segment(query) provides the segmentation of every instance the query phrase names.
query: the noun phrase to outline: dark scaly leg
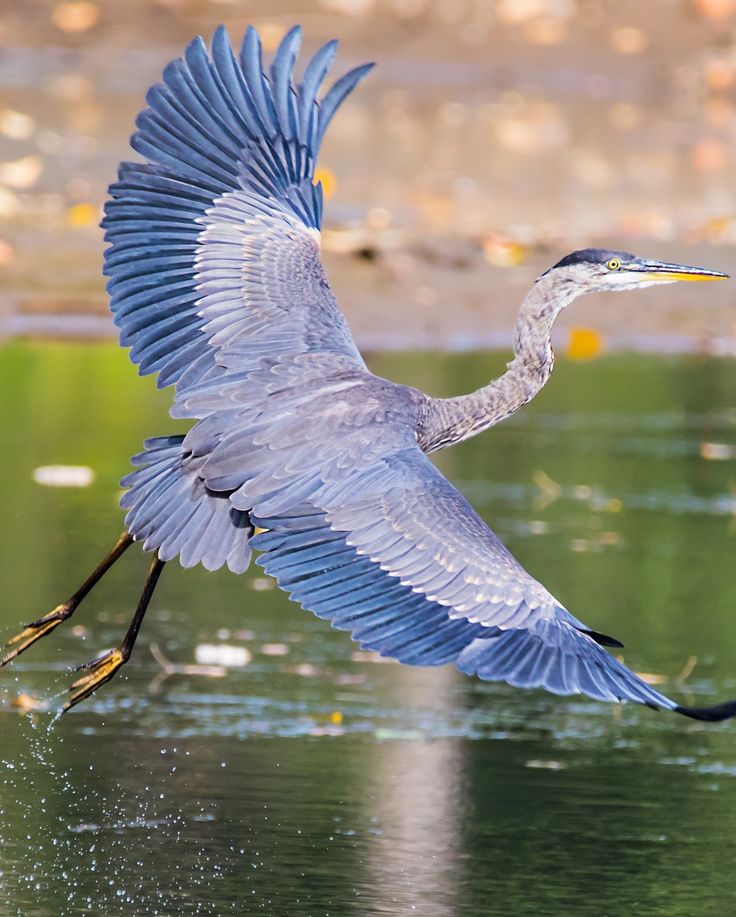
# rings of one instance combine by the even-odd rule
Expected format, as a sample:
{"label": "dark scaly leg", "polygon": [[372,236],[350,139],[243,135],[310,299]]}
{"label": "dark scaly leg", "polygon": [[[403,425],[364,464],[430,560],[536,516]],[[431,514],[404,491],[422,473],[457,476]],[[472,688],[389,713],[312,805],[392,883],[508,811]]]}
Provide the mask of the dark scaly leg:
{"label": "dark scaly leg", "polygon": [[129,659],[144,616],[154,591],[165,562],[160,560],[156,551],[153,558],[137,608],[126,635],[120,646],[107,652],[97,659],[78,668],[87,673],[74,682],[70,688],[71,696],[63,708],[64,713],[90,695],[99,687],[109,681]]}
{"label": "dark scaly leg", "polygon": [[13,637],[6,645],[7,652],[0,661],[0,666],[4,666],[26,650],[39,639],[52,631],[60,624],[71,616],[82,601],[95,585],[133,542],[133,537],[125,531],[111,550],[74,594],[65,602],[57,606],[48,614],[25,627],[25,629]]}

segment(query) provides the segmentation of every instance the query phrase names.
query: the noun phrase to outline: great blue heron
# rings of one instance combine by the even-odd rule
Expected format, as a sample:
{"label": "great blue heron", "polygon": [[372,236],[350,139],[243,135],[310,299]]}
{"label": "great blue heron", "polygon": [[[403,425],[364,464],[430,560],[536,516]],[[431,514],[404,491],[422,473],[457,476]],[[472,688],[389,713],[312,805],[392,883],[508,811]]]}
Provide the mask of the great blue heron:
{"label": "great blue heron", "polygon": [[284,37],[266,74],[256,31],[248,28],[237,59],[224,27],[215,32],[210,53],[199,37],[164,71],[162,83],[151,88],[131,142],[146,162],[122,164],[106,207],[106,273],[115,322],[141,373],[158,373],[158,386],[176,386],[172,416],[196,421],[186,435],[150,438],[123,483],[126,532],[75,595],[10,640],[4,665],[70,617],[88,592],[135,539],[154,555],[142,595],[123,643],[84,667],[64,708],[69,709],[110,679],[128,659],[162,567],[176,556],[183,565],[245,572],[254,548],[261,566],[302,606],[351,634],[364,647],[416,666],[454,663],[464,673],[563,695],[582,693],[601,700],[630,700],[709,721],[736,715],[736,701],[709,707],[682,707],[652,688],[601,647],[622,644],[585,626],[522,568],[459,492],[438,471],[426,454],[473,436],[512,415],[544,386],[554,366],[550,332],[559,313],[577,296],[592,291],[620,291],[680,280],[713,280],[727,276],[715,271],[638,258],[625,252],[588,249],[571,253],[538,278],[521,307],[514,334],[514,357],[503,376],[470,395],[440,399],[375,376],[367,369],[329,287],[320,259],[321,186],[314,183],[315,159],[326,129],[337,108],[372,65],[350,70],[318,101],[317,94],[336,53],[334,40],[315,53],[298,84],[292,76],[302,34],[297,26]]}

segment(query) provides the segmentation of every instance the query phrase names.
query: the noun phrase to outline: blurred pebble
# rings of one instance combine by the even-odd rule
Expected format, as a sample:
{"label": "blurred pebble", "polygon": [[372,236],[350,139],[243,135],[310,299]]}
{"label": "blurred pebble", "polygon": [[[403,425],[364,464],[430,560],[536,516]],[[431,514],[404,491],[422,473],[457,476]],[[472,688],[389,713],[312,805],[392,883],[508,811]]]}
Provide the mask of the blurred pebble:
{"label": "blurred pebble", "polygon": [[423,733],[417,729],[405,729],[384,727],[380,727],[374,730],[374,738],[379,741],[409,740],[410,741],[424,738]]}
{"label": "blurred pebble", "polygon": [[261,646],[260,649],[261,654],[269,656],[286,656],[289,652],[289,646],[283,643],[266,643]]}
{"label": "blurred pebble", "polygon": [[352,16],[361,16],[370,12],[374,5],[374,0],[321,0],[321,5],[326,9],[330,11]]}
{"label": "blurred pebble", "polygon": [[627,55],[635,55],[642,54],[649,46],[649,41],[648,37],[644,31],[638,28],[631,26],[623,26],[614,29],[610,35],[610,42],[612,47],[616,52]]}
{"label": "blurred pebble", "polygon": [[321,670],[316,666],[310,663],[306,662],[289,668],[288,671],[303,677],[316,677],[322,674]]}
{"label": "blurred pebble", "polygon": [[508,24],[522,24],[539,17],[546,17],[565,20],[577,14],[577,6],[575,0],[497,0],[496,9],[496,14],[499,20]]}
{"label": "blurred pebble", "polygon": [[0,267],[6,267],[13,263],[15,259],[15,251],[12,245],[3,239],[0,239]]}
{"label": "blurred pebble", "polygon": [[17,196],[9,189],[0,186],[0,218],[11,219],[17,216],[20,208],[20,203]]}
{"label": "blurred pebble", "polygon": [[469,111],[468,106],[459,101],[454,100],[443,103],[440,107],[438,113],[440,120],[447,126],[451,128],[458,128],[465,122],[468,117]]}
{"label": "blurred pebble", "polygon": [[498,233],[489,233],[482,239],[482,249],[485,260],[490,264],[497,267],[515,267],[524,263],[530,251],[527,246],[515,240],[506,237]]}
{"label": "blurred pebble", "polygon": [[41,706],[42,702],[39,698],[26,693],[21,693],[11,699],[10,706],[20,713],[24,713],[36,710]]}
{"label": "blurred pebble", "polygon": [[413,18],[421,14],[424,10],[427,4],[428,0],[391,0],[391,7],[393,12],[398,16],[405,19]]}
{"label": "blurred pebble", "polygon": [[728,163],[728,154],[725,145],[714,138],[705,138],[697,143],[691,148],[690,155],[691,163],[697,171],[708,173],[724,170]]}
{"label": "blurred pebble", "polygon": [[641,113],[639,108],[633,104],[620,102],[614,104],[609,111],[609,119],[613,126],[622,131],[629,131],[635,129],[639,124],[641,120]]}
{"label": "blurred pebble", "polygon": [[602,189],[611,185],[617,173],[611,164],[602,153],[588,149],[579,149],[574,151],[572,161],[574,173],[583,184],[592,187]]}
{"label": "blurred pebble", "polygon": [[715,19],[724,19],[736,12],[736,0],[692,0],[694,7],[700,14],[706,18]]}
{"label": "blurred pebble", "polygon": [[544,769],[558,771],[566,768],[566,765],[560,761],[548,759],[532,759],[525,762],[525,767],[532,769]]}
{"label": "blurred pebble", "polygon": [[365,224],[370,230],[380,231],[390,227],[393,219],[391,211],[384,207],[373,207],[368,210],[365,220]]}
{"label": "blurred pebble", "polygon": [[35,122],[32,117],[23,113],[10,109],[5,109],[0,112],[0,133],[9,139],[17,141],[22,141],[30,138],[35,128]]}
{"label": "blurred pebble", "polygon": [[464,44],[474,46],[483,45],[487,39],[487,27],[483,22],[475,21],[471,21],[463,24],[460,29],[459,35],[460,39]]}
{"label": "blurred pebble", "polygon": [[705,69],[706,81],[710,88],[716,90],[725,90],[731,87],[734,82],[734,64],[732,61],[719,58],[708,62]]}
{"label": "blurred pebble", "polygon": [[68,72],[53,75],[49,80],[46,88],[50,95],[66,102],[78,102],[92,97],[94,93],[94,86],[90,79],[80,73]]}
{"label": "blurred pebble", "polygon": [[53,24],[63,32],[72,33],[78,33],[86,31],[94,27],[100,20],[100,7],[89,0],[67,0],[67,2],[58,3],[52,10],[51,17]]}
{"label": "blurred pebble", "polygon": [[64,142],[62,136],[56,132],[48,129],[41,129],[36,136],[35,141],[38,148],[41,152],[47,155],[52,155],[56,154],[62,149]]}
{"label": "blurred pebble", "polygon": [[200,644],[195,647],[194,655],[197,663],[201,665],[217,665],[229,668],[245,667],[252,661],[252,655],[248,649],[242,646],[220,643],[222,644]]}
{"label": "blurred pebble", "polygon": [[91,468],[84,466],[49,465],[37,467],[32,474],[33,481],[39,485],[53,487],[72,487],[80,488],[90,486],[95,479],[95,473]]}
{"label": "blurred pebble", "polygon": [[704,108],[706,121],[709,126],[718,130],[725,130],[729,128],[734,119],[734,108],[731,102],[724,98],[711,98],[706,101]]}
{"label": "blurred pebble", "polygon": [[255,577],[248,581],[248,585],[252,590],[261,592],[271,590],[275,588],[275,581],[269,577]]}
{"label": "blurred pebble", "polygon": [[527,23],[524,29],[524,36],[530,44],[545,46],[551,46],[561,44],[567,37],[567,24],[562,20],[557,18],[547,17],[534,19]]}
{"label": "blurred pebble", "polygon": [[412,296],[415,303],[420,306],[425,307],[429,307],[435,304],[438,300],[438,294],[435,289],[427,286],[420,286],[412,289]]}
{"label": "blurred pebble", "polygon": [[443,23],[451,24],[460,22],[468,13],[468,7],[465,0],[437,0],[437,9],[438,17]]}
{"label": "blurred pebble", "polygon": [[728,444],[711,442],[702,442],[699,449],[701,458],[706,460],[719,461],[728,460],[736,457],[736,447]]}
{"label": "blurred pebble", "polygon": [[676,226],[672,218],[664,214],[650,211],[631,211],[620,216],[620,229],[624,235],[638,235],[651,237],[664,240],[673,238],[676,233]]}
{"label": "blurred pebble", "polygon": [[[261,21],[258,25],[258,29],[263,49],[267,53],[273,53],[277,48],[286,32],[286,28],[283,24],[273,21]],[[225,0],[225,2],[231,2],[236,3],[240,0]],[[217,1],[222,3],[222,0]]]}
{"label": "blurred pebble", "polygon": [[359,673],[349,674],[345,673],[334,676],[332,680],[334,684],[342,686],[351,685],[365,684],[367,680],[366,675]]}
{"label": "blurred pebble", "polygon": [[37,155],[30,155],[16,160],[0,163],[0,183],[14,189],[21,190],[30,188],[35,185],[43,171],[43,159]]}
{"label": "blurred pebble", "polygon": [[309,735],[313,737],[332,736],[338,736],[343,735],[344,731],[339,727],[330,724],[325,726],[316,726],[309,730]]}
{"label": "blurred pebble", "polygon": [[597,512],[620,512],[623,508],[623,504],[621,500],[617,498],[609,498],[597,495],[591,497],[589,502],[591,509]]}

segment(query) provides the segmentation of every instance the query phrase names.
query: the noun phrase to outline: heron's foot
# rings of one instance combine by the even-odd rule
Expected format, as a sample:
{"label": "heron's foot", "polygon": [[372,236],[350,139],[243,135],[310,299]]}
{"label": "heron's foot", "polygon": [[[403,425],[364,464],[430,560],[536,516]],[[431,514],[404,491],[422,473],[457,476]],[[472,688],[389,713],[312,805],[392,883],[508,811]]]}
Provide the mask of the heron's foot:
{"label": "heron's foot", "polygon": [[70,697],[64,706],[62,712],[66,712],[80,702],[88,697],[101,686],[111,680],[120,668],[126,663],[130,655],[119,647],[106,652],[94,661],[81,665],[78,670],[87,670],[87,673],[75,681],[70,688]]}
{"label": "heron's foot", "polygon": [[59,605],[43,617],[28,625],[19,633],[9,640],[5,647],[7,651],[0,661],[0,667],[10,662],[26,650],[42,637],[48,634],[69,617],[76,607],[76,603],[67,602]]}

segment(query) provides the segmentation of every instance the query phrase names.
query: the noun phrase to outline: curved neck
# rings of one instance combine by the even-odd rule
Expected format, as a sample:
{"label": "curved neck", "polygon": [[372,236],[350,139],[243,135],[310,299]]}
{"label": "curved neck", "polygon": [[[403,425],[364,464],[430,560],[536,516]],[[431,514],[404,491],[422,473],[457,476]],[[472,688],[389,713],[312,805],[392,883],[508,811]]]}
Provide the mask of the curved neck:
{"label": "curved neck", "polygon": [[504,420],[533,398],[548,380],[554,366],[554,355],[551,343],[551,331],[557,316],[581,291],[571,282],[561,285],[547,274],[539,278],[521,306],[514,330],[514,357],[504,374],[484,387],[470,394],[448,399],[430,399],[429,412],[419,436],[419,444],[426,453],[463,441]]}

